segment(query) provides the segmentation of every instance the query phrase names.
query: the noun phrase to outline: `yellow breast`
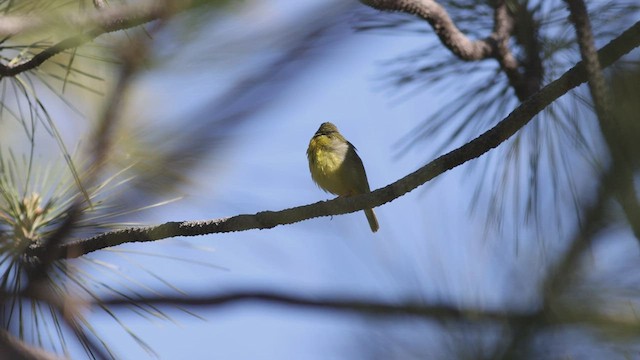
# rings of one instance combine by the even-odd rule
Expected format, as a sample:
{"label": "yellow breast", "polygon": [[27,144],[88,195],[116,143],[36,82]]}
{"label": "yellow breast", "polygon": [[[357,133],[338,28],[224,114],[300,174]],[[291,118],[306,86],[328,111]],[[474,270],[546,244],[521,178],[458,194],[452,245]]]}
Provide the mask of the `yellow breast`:
{"label": "yellow breast", "polygon": [[324,190],[337,195],[350,195],[352,191],[348,182],[344,175],[345,173],[344,163],[349,147],[348,143],[336,139],[332,139],[327,136],[317,136],[311,139],[307,153],[310,171],[313,179],[318,185],[318,186]]}

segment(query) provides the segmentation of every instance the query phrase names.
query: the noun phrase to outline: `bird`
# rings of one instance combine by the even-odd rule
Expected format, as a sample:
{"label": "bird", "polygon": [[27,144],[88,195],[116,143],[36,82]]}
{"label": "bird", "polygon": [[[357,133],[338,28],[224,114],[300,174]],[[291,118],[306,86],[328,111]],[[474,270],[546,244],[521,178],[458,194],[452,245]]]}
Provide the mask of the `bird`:
{"label": "bird", "polygon": [[[354,146],[342,136],[335,125],[330,122],[323,122],[311,139],[307,151],[307,156],[312,179],[324,191],[340,196],[348,196],[369,193],[370,189],[363,163]],[[378,231],[379,225],[373,209],[364,209],[365,214],[372,232]]]}

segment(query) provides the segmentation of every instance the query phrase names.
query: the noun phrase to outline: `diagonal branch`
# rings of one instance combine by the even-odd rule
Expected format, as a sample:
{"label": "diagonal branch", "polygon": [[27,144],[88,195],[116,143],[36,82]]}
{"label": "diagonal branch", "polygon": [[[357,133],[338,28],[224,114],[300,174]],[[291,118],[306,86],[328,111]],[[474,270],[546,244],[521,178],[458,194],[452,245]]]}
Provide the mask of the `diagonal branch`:
{"label": "diagonal branch", "polygon": [[[61,246],[62,257],[71,258],[78,257],[93,251],[130,242],[144,242],[179,236],[193,236],[258,229],[266,229],[281,225],[290,224],[317,217],[345,214],[382,205],[408,193],[439,175],[464,163],[482,155],[504,142],[529,122],[540,111],[573,88],[586,81],[587,77],[583,63],[578,63],[559,78],[546,86],[516,108],[513,112],[491,129],[464,145],[434,160],[418,170],[391,184],[367,194],[324,201],[278,211],[264,211],[252,215],[244,214],[226,218],[204,221],[169,222],[160,225],[145,227],[136,227],[106,232],[93,237],[74,241]],[[603,67],[608,66],[627,53],[640,45],[640,21],[604,47],[598,53]]]}
{"label": "diagonal branch", "polygon": [[0,64],[0,76],[14,76],[37,67],[52,57],[66,50],[77,47],[96,38],[102,34],[132,28],[156,20],[161,19],[172,13],[181,9],[176,6],[167,6],[168,1],[159,1],[143,5],[125,5],[99,9],[81,17],[77,16],[68,16],[60,19],[55,23],[48,22],[46,17],[0,15],[0,37],[9,37],[16,34],[21,34],[43,29],[62,23],[73,32],[77,33],[77,35],[69,37],[45,49],[28,60],[14,64]]}
{"label": "diagonal branch", "polygon": [[185,8],[191,2],[187,1],[179,7],[175,5],[176,1],[165,0],[161,1],[143,1],[137,4],[123,5],[115,5],[81,13],[75,13],[57,17],[50,14],[34,15],[0,15],[0,38],[9,37],[18,34],[25,34],[41,31],[51,27],[65,29],[79,33],[91,31],[97,28],[102,28],[104,33],[125,29],[132,26],[160,18],[169,13]]}

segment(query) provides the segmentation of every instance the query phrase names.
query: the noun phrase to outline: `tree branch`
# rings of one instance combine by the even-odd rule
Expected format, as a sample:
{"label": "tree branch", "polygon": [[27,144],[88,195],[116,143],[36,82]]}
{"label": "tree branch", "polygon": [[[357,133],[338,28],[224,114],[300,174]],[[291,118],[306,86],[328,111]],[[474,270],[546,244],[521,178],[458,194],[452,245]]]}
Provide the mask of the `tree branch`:
{"label": "tree branch", "polygon": [[182,306],[214,308],[247,303],[263,303],[325,311],[343,312],[380,317],[399,316],[407,316],[442,321],[475,322],[494,322],[504,324],[529,324],[534,319],[538,319],[541,326],[560,324],[588,323],[598,327],[607,326],[613,328],[634,330],[639,326],[638,319],[613,312],[597,312],[587,308],[574,308],[563,310],[562,316],[550,316],[542,310],[491,310],[467,307],[463,308],[443,303],[426,304],[415,302],[407,302],[396,304],[352,298],[344,298],[294,295],[280,292],[264,291],[242,291],[226,293],[191,296],[176,296],[156,295],[138,298],[124,297],[101,298],[93,306],[107,306],[111,308],[133,305],[174,306]]}
{"label": "tree branch", "polygon": [[[524,74],[520,71],[520,65],[509,47],[509,40],[514,29],[514,19],[508,8],[505,0],[498,0],[495,5],[494,14],[494,26],[491,34],[484,39],[472,40],[463,33],[455,24],[444,7],[434,0],[360,0],[364,4],[379,10],[406,12],[415,15],[429,22],[442,43],[446,47],[457,57],[466,61],[476,61],[491,58],[497,59],[501,69],[506,75],[519,100],[523,101],[540,89],[542,71],[530,71],[526,67]],[[540,63],[531,60],[532,69]],[[519,11],[527,11],[526,7],[520,7]],[[536,46],[531,46],[536,50]]]}
{"label": "tree branch", "polygon": [[[127,228],[103,233],[93,237],[74,241],[62,245],[60,253],[62,258],[74,258],[93,251],[130,242],[144,242],[179,236],[193,236],[240,231],[252,229],[266,229],[281,225],[290,224],[317,217],[345,214],[379,206],[398,198],[445,172],[482,155],[501,144],[529,122],[538,113],[552,102],[587,79],[584,65],[580,62],[556,80],[546,86],[516,108],[513,112],[491,129],[464,145],[434,160],[416,171],[385,187],[366,194],[335,199],[278,211],[264,211],[252,215],[244,214],[226,218],[204,221],[170,222],[155,226]],[[640,22],[637,22],[618,37],[602,48],[599,52],[600,60],[603,66],[609,66],[622,56],[640,45]]]}
{"label": "tree branch", "polygon": [[247,292],[240,292],[194,296],[166,296],[162,295],[138,298],[124,297],[102,298],[95,304],[102,306],[125,306],[134,304],[202,306],[207,307],[216,307],[244,302],[259,302],[323,310],[352,312],[364,314],[387,316],[413,316],[444,320],[477,321],[492,321],[523,320],[529,317],[528,312],[511,312],[486,310],[469,308],[463,309],[446,304],[437,304],[425,305],[417,303],[407,303],[399,305],[365,300],[313,297],[266,291],[249,291]]}
{"label": "tree branch", "polygon": [[519,70],[519,66],[518,62],[512,53],[509,47],[509,41],[514,25],[514,19],[509,13],[505,0],[500,0],[496,5],[494,12],[494,26],[493,31],[489,38],[493,41],[495,49],[494,56],[498,62],[502,70],[506,75],[518,98],[523,101],[537,90],[531,91],[525,87],[525,79]]}
{"label": "tree branch", "polygon": [[581,0],[565,0],[569,7],[571,20],[574,24],[577,36],[577,41],[579,46],[582,59],[584,63],[587,74],[589,86],[595,106],[597,115],[601,123],[607,123],[611,121],[610,117],[611,101],[602,69],[598,58],[589,18],[585,3]]}
{"label": "tree branch", "polygon": [[544,75],[544,70],[543,61],[541,57],[542,51],[542,47],[539,36],[540,25],[536,20],[531,10],[527,8],[528,2],[511,2],[510,4],[514,6],[513,15],[514,27],[513,36],[515,41],[523,50],[523,54],[520,66],[522,70],[522,83],[512,83],[518,97],[523,100],[530,95],[536,92],[541,88]]}
{"label": "tree branch", "polygon": [[428,22],[432,27],[443,44],[455,55],[463,60],[469,61],[480,60],[492,57],[495,53],[493,42],[486,39],[480,40],[471,40],[456,26],[446,10],[437,2],[433,0],[361,0],[362,3],[378,10],[403,12],[418,16]]}
{"label": "tree branch", "polygon": [[95,10],[84,16],[73,15],[64,17],[55,22],[50,21],[46,16],[0,16],[0,37],[8,37],[18,34],[22,34],[57,26],[61,26],[78,35],[67,38],[45,49],[28,60],[14,64],[0,64],[0,76],[14,76],[28,70],[34,69],[52,57],[66,50],[77,47],[103,34],[134,27],[163,18],[185,7],[185,5],[177,6],[166,6],[171,1],[157,1],[142,5],[123,5]]}

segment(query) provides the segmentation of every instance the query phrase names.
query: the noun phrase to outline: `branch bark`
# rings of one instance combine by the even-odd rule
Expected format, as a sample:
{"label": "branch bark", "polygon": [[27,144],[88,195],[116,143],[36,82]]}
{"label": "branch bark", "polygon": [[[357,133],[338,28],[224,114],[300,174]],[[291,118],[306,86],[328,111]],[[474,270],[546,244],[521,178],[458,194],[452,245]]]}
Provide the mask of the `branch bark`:
{"label": "branch bark", "polygon": [[[244,214],[226,218],[204,221],[170,222],[155,226],[127,228],[103,233],[93,237],[74,241],[61,245],[60,252],[62,258],[75,258],[96,250],[131,242],[144,242],[179,236],[193,236],[240,231],[252,229],[266,229],[281,225],[290,224],[317,217],[345,214],[379,206],[398,198],[445,172],[482,155],[501,144],[523,127],[540,111],[571,89],[585,82],[587,78],[584,64],[580,62],[520,105],[510,114],[494,127],[461,147],[441,156],[414,172],[391,184],[367,194],[344,198],[335,199],[278,211],[265,211],[254,214]],[[640,45],[640,22],[637,22],[618,37],[602,48],[598,53],[601,63],[605,67],[610,65],[622,56]]]}
{"label": "branch bark", "polygon": [[171,305],[217,307],[245,302],[259,302],[323,310],[338,311],[384,316],[414,316],[439,320],[482,321],[519,321],[528,319],[530,314],[526,312],[510,312],[468,308],[460,308],[446,304],[432,304],[426,305],[417,303],[393,304],[366,300],[313,297],[302,296],[278,292],[262,291],[247,291],[205,295],[199,296],[156,296],[136,298],[125,297],[109,298],[101,298],[95,305],[112,307],[117,306],[140,305]]}
{"label": "branch bark", "polygon": [[66,50],[74,48],[91,41],[103,34],[135,27],[156,20],[164,18],[186,7],[186,4],[168,6],[172,1],[159,1],[141,5],[124,5],[99,9],[82,16],[76,15],[67,16],[54,22],[45,16],[14,16],[10,15],[0,16],[0,37],[10,37],[17,34],[25,34],[50,27],[60,27],[78,35],[69,37],[45,49],[28,60],[14,64],[0,64],[0,76],[14,76],[37,67],[52,57]]}
{"label": "branch bark", "polygon": [[386,11],[398,11],[418,16],[428,22],[432,27],[443,44],[455,55],[463,60],[469,61],[480,60],[492,57],[495,54],[492,42],[486,39],[480,40],[472,40],[465,35],[454,23],[445,8],[441,6],[438,2],[431,0],[361,0],[362,3],[376,9]]}
{"label": "branch bark", "polygon": [[[396,11],[415,15],[425,20],[430,24],[443,45],[459,58],[465,61],[477,61],[492,58],[497,60],[501,69],[506,75],[519,100],[523,101],[539,90],[542,79],[542,71],[533,71],[529,66],[533,67],[537,70],[540,63],[537,53],[527,55],[533,58],[525,64],[525,72],[521,72],[520,65],[509,47],[509,40],[514,29],[514,20],[505,0],[498,0],[495,5],[494,14],[494,26],[491,34],[484,39],[472,40],[457,27],[444,7],[434,0],[361,0],[362,3],[376,9],[386,11]],[[536,42],[530,45],[532,49],[537,49],[537,38],[529,36],[528,40]],[[521,6],[518,11],[528,11],[525,7]]]}
{"label": "branch bark", "polygon": [[512,53],[509,47],[509,41],[514,25],[514,20],[509,13],[505,0],[499,0],[494,11],[494,26],[493,31],[489,38],[495,44],[493,57],[497,60],[502,70],[506,75],[516,94],[519,99],[522,101],[539,89],[532,91],[524,87],[525,79],[519,70],[519,66],[518,62]]}
{"label": "branch bark", "polygon": [[413,318],[422,318],[426,320],[467,322],[493,322],[501,324],[527,324],[538,318],[541,326],[572,324],[576,323],[630,330],[637,329],[638,319],[614,312],[600,312],[582,308],[563,309],[561,316],[539,317],[544,309],[522,310],[495,310],[467,307],[459,307],[444,303],[420,303],[406,302],[397,304],[353,298],[344,298],[313,296],[302,296],[280,292],[264,291],[241,291],[197,296],[167,296],[162,294],[139,298],[123,297],[101,298],[93,306],[126,307],[131,305],[174,306],[181,306],[215,308],[253,302],[324,311],[345,312],[368,316],[380,317],[409,316]]}
{"label": "branch bark", "polygon": [[523,53],[520,65],[522,72],[522,83],[512,85],[516,89],[516,93],[522,101],[519,92],[526,97],[536,92],[541,88],[544,76],[544,67],[542,57],[542,46],[539,35],[540,28],[540,24],[535,18],[533,12],[527,8],[528,2],[511,2],[516,8],[514,11],[514,23],[513,40],[522,48]]}

